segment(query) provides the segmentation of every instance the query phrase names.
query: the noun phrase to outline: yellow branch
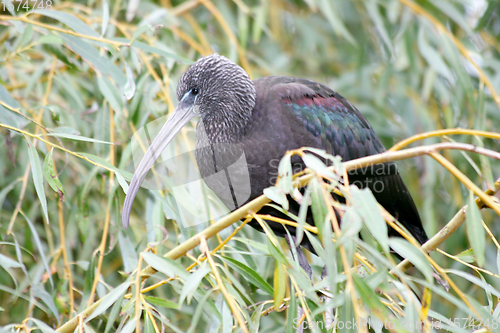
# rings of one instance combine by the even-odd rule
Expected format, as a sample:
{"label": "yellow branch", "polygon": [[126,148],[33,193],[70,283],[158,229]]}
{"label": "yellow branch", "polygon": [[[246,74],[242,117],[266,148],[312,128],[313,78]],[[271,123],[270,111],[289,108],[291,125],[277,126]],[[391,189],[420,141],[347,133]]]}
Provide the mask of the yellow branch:
{"label": "yellow branch", "polygon": [[22,113],[19,108],[15,108],[11,106],[0,100],[0,105],[9,110],[23,117],[33,123],[34,123],[40,127],[45,129],[45,130],[49,131],[46,127],[39,122],[32,118]]}
{"label": "yellow branch", "polygon": [[46,24],[36,21],[31,20],[23,16],[19,17],[15,17],[6,15],[0,15],[0,20],[4,20],[7,21],[11,20],[20,21],[42,27],[46,29],[60,32],[79,37],[87,39],[101,42],[110,44],[118,47],[121,46],[128,45],[121,42],[116,41],[100,37],[96,37],[78,33],[71,30],[65,29],[55,26]]}
{"label": "yellow branch", "polygon": [[233,315],[235,316],[238,323],[241,329],[245,333],[249,333],[248,328],[247,328],[239,310],[233,297],[228,292],[226,288],[218,271],[214,261],[211,255],[205,238],[201,236],[200,243],[201,251],[205,254],[208,260],[210,266],[213,272],[218,286],[223,295],[224,295]]}
{"label": "yellow branch", "polygon": [[474,130],[458,128],[452,129],[445,129],[426,132],[415,135],[405,139],[401,141],[389,149],[389,151],[396,151],[401,149],[417,141],[432,137],[436,137],[446,135],[469,135],[480,136],[500,140],[500,133],[489,132],[485,131]]}
{"label": "yellow branch", "polygon": [[462,183],[476,194],[488,207],[492,209],[500,216],[500,205],[495,202],[492,197],[487,194],[483,191],[457,168],[449,161],[441,155],[434,152],[429,154],[432,157],[448,170],[452,174],[459,179]]}
{"label": "yellow branch", "polygon": [[15,127],[10,126],[2,123],[0,123],[0,127],[1,127],[17,132],[36,139],[41,141],[53,147],[68,153],[74,156],[89,162],[94,165],[105,169],[109,171],[115,172],[116,171],[112,169],[93,161],[86,157],[74,152],[70,151],[70,150],[46,140],[42,138],[42,136],[37,134],[33,134]]}
{"label": "yellow branch", "polygon": [[[89,306],[92,304],[98,283],[100,279],[100,275],[105,252],[105,248],[107,239],[109,232],[110,219],[111,215],[110,210],[111,210],[112,200],[108,200],[107,205],[104,224],[101,241],[99,248],[98,262],[94,279],[90,295],[88,301]],[[114,116],[113,109],[109,105],[110,131],[110,141],[114,143]],[[109,187],[109,192],[110,198],[113,190],[114,192],[114,172],[110,172]],[[110,164],[114,166],[114,154],[115,152],[114,145],[111,145],[110,150]]]}
{"label": "yellow branch", "polygon": [[[437,247],[453,234],[463,223],[465,221],[467,206],[465,206],[460,209],[450,221],[437,233],[430,239],[422,245],[422,250],[426,252],[434,251]],[[409,268],[411,264],[408,259],[406,259],[399,263],[396,269],[403,271]],[[491,196],[500,191],[500,178],[494,184],[495,190],[488,190],[484,193]],[[484,208],[484,203],[477,197],[476,202],[479,208]]]}

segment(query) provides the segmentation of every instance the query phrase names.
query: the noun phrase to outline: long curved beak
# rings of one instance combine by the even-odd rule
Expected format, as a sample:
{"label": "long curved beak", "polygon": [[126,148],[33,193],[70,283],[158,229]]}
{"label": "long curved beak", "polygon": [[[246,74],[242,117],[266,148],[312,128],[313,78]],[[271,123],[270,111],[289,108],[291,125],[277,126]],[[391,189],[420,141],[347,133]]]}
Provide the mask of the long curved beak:
{"label": "long curved beak", "polygon": [[131,182],[124,202],[122,214],[122,224],[125,229],[128,228],[131,209],[134,200],[141,185],[149,171],[157,159],[176,134],[193,118],[196,116],[195,107],[186,105],[187,103],[181,101],[172,115],[167,121],[153,141],[140,162],[134,174]]}

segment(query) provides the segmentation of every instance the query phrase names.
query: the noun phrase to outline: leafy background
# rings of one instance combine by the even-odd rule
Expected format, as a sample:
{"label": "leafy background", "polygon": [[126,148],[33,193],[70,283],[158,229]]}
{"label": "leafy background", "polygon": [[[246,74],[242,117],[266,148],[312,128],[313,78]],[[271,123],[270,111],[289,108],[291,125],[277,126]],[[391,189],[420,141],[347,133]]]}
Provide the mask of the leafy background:
{"label": "leafy background", "polygon": [[[217,1],[201,0],[152,2],[132,0],[128,2],[82,1],[51,1],[31,2],[28,12],[20,2],[1,3],[0,30],[0,323],[5,331],[72,331],[77,327],[87,332],[135,331],[162,332],[293,331],[297,303],[306,308],[307,320],[322,324],[324,311],[332,308],[338,322],[356,318],[404,320],[435,319],[452,332],[466,332],[492,322],[500,315],[499,246],[495,238],[500,232],[499,216],[490,209],[471,209],[464,224],[431,256],[457,286],[448,292],[429,277],[430,265],[425,256],[405,241],[383,239],[367,227],[379,223],[379,213],[369,216],[350,211],[354,229],[337,244],[325,242],[323,259],[310,256],[315,273],[313,286],[291,260],[284,242],[237,223],[207,240],[211,260],[205,261],[198,244],[186,245],[180,259],[161,257],[216,221],[185,228],[175,222],[169,192],[141,191],[135,203],[130,228],[124,231],[120,224],[124,190],[133,170],[130,142],[132,134],[147,123],[174,110],[175,88],[180,75],[198,58],[218,51],[241,65],[254,78],[269,75],[303,76],[326,84],[342,94],[364,114],[388,148],[403,139],[424,132],[458,127],[480,131],[496,132],[500,126],[499,4],[494,1],[327,0],[285,1]],[[417,203],[427,234],[435,235],[464,205],[473,202],[472,186],[426,155],[399,162],[403,177]],[[479,189],[498,192],[498,160],[460,151],[442,151],[442,155],[466,175]],[[388,272],[397,263],[373,250],[379,242],[382,249],[397,242],[419,269],[392,277]],[[499,151],[498,134],[490,133],[487,138],[476,135],[450,135],[430,138],[416,143],[463,142]],[[323,264],[331,265],[330,291],[334,300],[325,306],[315,292],[324,289],[319,277]],[[188,127],[179,145],[192,145],[193,127]],[[313,197],[313,205],[326,210],[322,196]],[[154,274],[152,267],[160,272],[142,281],[138,271]],[[331,236],[328,228],[319,231],[323,240]],[[372,197],[364,192],[350,202]],[[312,193],[317,193],[319,183],[308,185]],[[230,215],[225,221],[238,221],[242,216]],[[365,232],[364,242],[356,235],[360,228]],[[232,237],[221,249],[215,248],[227,238]]]}

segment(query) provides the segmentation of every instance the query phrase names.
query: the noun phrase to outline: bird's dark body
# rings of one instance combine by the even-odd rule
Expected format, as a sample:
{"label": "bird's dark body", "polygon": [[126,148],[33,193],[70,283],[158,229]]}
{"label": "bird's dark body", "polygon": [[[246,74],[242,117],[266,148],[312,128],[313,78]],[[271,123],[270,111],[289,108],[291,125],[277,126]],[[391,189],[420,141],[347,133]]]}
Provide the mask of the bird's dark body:
{"label": "bird's dark body", "polygon": [[[278,172],[279,162],[287,151],[304,147],[320,148],[333,155],[340,155],[344,161],[384,152],[385,148],[363,115],[343,97],[326,86],[307,79],[277,76],[266,77],[253,81],[241,67],[223,56],[215,54],[197,60],[180,79],[177,89],[178,106],[151,144],[138,166],[130,184],[123,207],[122,222],[125,228],[128,226],[132,204],[140,186],[154,162],[178,131],[194,117],[200,115],[201,120],[197,128],[196,160],[204,181],[226,205],[231,211],[262,194],[265,188],[274,185]],[[378,202],[405,226],[420,243],[428,240],[414,203],[393,162],[358,171],[349,175],[349,183],[370,188]],[[266,205],[258,213],[287,218],[284,214]],[[287,236],[282,223],[268,222],[278,236]],[[294,170],[303,169],[304,165],[299,157],[295,156],[292,160]],[[290,213],[298,214],[299,204],[290,199]],[[305,238],[300,244],[312,250],[311,244]],[[307,223],[314,224],[312,213],[308,212]],[[249,224],[260,230],[260,226],[255,220]],[[293,237],[295,230],[291,227],[287,227]],[[299,258],[299,262],[305,267],[307,263]]]}
{"label": "bird's dark body", "polygon": [[[239,135],[230,139],[218,136],[218,128],[213,119],[202,119],[204,130],[198,132],[196,157],[202,176],[206,182],[230,209],[234,209],[262,194],[264,189],[274,184],[278,171],[278,163],[287,151],[304,147],[320,148],[333,155],[340,155],[344,161],[384,152],[385,148],[363,115],[343,97],[328,87],[310,80],[290,77],[272,76],[259,79],[253,81],[256,93],[255,104],[250,118]],[[413,200],[393,163],[387,163],[364,171],[350,174],[349,181],[361,187],[369,187],[377,200],[384,207],[407,228],[420,243],[426,242],[427,238]],[[224,191],[225,186],[220,179],[210,179],[214,174],[227,168],[239,158],[243,152],[248,166],[248,174],[251,188],[246,189],[244,185],[231,187],[231,192]],[[258,212],[285,218],[287,216],[266,205]],[[287,235],[281,224],[267,221],[275,233],[280,236]],[[299,206],[295,201],[290,200],[290,211],[297,215]],[[255,220],[249,224],[260,231],[260,226]],[[300,168],[304,167],[300,160],[291,160]],[[309,242],[305,239],[301,244],[311,250]],[[308,214],[307,223],[314,224],[312,215]],[[295,234],[294,227],[288,227],[291,234]],[[243,174],[233,178],[244,179]],[[246,199],[242,203],[238,198]],[[390,234],[397,234],[391,229]]]}

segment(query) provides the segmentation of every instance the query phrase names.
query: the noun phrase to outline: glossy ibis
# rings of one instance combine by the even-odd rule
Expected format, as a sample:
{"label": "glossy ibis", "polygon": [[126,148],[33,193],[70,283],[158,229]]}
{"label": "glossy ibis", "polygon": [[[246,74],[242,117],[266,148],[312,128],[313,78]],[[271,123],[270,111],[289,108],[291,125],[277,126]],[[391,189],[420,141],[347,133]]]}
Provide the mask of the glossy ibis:
{"label": "glossy ibis", "polygon": [[[180,129],[198,114],[201,119],[196,131],[197,139],[196,159],[203,179],[227,206],[232,210],[261,195],[264,189],[274,184],[274,180],[277,173],[277,162],[289,150],[305,147],[320,148],[333,155],[340,155],[345,161],[383,152],[385,148],[363,115],[341,95],[324,85],[307,79],[281,76],[269,76],[252,81],[241,67],[222,56],[215,54],[202,58],[192,65],[181,78],[177,90],[178,106],[152,143],[136,170],[127,193],[123,209],[122,221],[124,228],[128,227],[131,207],[137,192],[147,173],[163,150]],[[413,200],[401,178],[394,163],[387,163],[367,170],[363,173],[350,175],[349,181],[363,187],[369,187],[380,204],[405,226],[420,243],[426,242],[427,238]],[[268,221],[271,227],[277,235],[284,237],[286,233],[282,224]],[[258,213],[287,217],[271,207],[265,206]],[[297,213],[300,205],[291,200],[290,211]],[[313,249],[305,237],[300,245]],[[250,226],[261,229],[257,221],[251,221]],[[291,162],[304,168],[300,159]],[[287,227],[293,236],[296,230],[292,227]],[[314,223],[312,215],[307,218],[310,224]],[[390,235],[398,235],[391,228]],[[374,184],[383,184],[375,189]],[[246,160],[240,164],[241,156]]]}

